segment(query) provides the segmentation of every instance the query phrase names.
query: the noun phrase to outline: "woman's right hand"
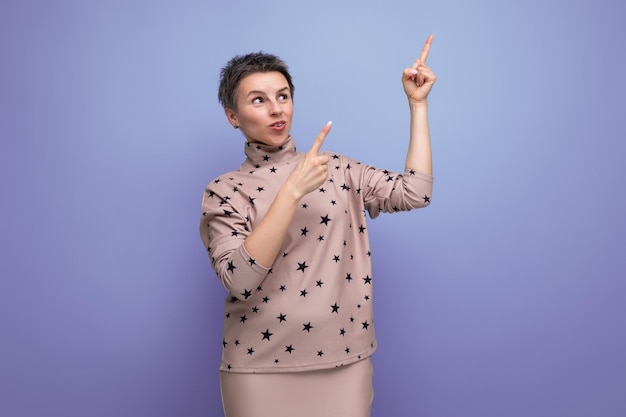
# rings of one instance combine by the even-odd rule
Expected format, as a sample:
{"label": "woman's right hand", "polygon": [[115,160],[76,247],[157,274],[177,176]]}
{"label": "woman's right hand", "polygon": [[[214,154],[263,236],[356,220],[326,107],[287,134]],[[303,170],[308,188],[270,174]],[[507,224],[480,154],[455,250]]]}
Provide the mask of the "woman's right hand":
{"label": "woman's right hand", "polygon": [[332,122],[328,122],[319,133],[309,151],[302,157],[288,177],[283,186],[283,190],[289,193],[298,200],[307,194],[320,187],[326,180],[328,176],[328,168],[329,156],[320,154],[320,150],[332,126]]}

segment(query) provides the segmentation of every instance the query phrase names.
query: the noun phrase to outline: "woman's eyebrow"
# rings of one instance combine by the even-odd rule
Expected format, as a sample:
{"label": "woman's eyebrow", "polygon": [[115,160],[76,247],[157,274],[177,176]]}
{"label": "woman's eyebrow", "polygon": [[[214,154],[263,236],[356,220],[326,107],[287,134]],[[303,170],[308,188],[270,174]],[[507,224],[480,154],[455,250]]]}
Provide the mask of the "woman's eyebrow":
{"label": "woman's eyebrow", "polygon": [[[249,92],[248,92],[247,96],[254,95],[252,94],[257,94],[266,95],[266,92],[258,90],[253,90]],[[277,93],[279,93],[290,89],[288,88],[290,87],[286,86],[277,91]]]}

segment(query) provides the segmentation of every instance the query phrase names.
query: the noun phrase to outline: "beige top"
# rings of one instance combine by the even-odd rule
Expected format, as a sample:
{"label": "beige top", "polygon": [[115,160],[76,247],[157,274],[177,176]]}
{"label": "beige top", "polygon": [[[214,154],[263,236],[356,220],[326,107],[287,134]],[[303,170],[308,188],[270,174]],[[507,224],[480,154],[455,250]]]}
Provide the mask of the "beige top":
{"label": "beige top", "polygon": [[208,185],[202,199],[201,236],[210,256],[212,265],[229,294],[225,301],[223,348],[221,370],[248,373],[287,372],[329,368],[349,364],[370,356],[376,347],[372,306],[372,277],[371,257],[365,211],[374,219],[381,212],[405,211],[430,204],[432,189],[432,176],[407,169],[403,175],[365,165],[344,156],[330,152],[329,178],[319,189],[303,197],[282,246],[281,252],[270,269],[261,266],[247,253],[243,245],[245,239],[263,217],[284,181],[303,154],[296,151],[293,138],[289,139],[279,147],[246,143],[245,150],[247,158],[238,170],[221,175]]}

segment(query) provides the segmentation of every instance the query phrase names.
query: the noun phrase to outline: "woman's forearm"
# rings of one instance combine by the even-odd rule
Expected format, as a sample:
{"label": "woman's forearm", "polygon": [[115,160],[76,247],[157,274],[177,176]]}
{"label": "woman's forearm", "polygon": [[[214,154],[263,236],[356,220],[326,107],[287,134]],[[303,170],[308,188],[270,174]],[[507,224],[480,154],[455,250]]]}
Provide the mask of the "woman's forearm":
{"label": "woman's forearm", "polygon": [[281,189],[276,196],[265,215],[244,241],[244,246],[246,250],[255,261],[263,267],[270,268],[277,256],[290,224],[293,219],[299,199],[293,196]]}
{"label": "woman's forearm", "polygon": [[433,174],[432,163],[432,156],[428,118],[428,104],[425,99],[423,102],[409,102],[410,112],[410,140],[405,163],[405,168],[425,173],[431,175]]}

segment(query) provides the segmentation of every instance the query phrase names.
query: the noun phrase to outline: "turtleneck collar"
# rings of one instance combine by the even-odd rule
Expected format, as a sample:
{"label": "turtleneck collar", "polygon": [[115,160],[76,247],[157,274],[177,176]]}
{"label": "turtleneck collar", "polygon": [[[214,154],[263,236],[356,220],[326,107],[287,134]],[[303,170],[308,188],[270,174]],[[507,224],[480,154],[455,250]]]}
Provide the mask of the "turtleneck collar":
{"label": "turtleneck collar", "polygon": [[283,144],[276,146],[272,146],[261,143],[254,143],[246,142],[244,146],[244,150],[247,157],[243,165],[258,168],[265,166],[269,166],[285,164],[299,159],[299,155],[296,151],[295,143],[293,137],[289,136],[287,140]]}

